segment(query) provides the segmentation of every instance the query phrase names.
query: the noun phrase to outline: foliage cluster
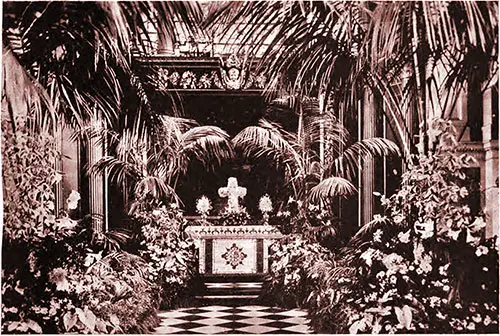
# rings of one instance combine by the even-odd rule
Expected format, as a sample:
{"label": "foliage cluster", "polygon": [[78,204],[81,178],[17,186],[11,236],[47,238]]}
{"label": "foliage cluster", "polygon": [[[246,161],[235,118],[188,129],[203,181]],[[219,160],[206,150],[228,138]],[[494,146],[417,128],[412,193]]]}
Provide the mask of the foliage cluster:
{"label": "foliage cluster", "polygon": [[316,243],[311,243],[304,239],[299,235],[289,235],[282,240],[274,243],[270,248],[271,253],[270,257],[271,265],[269,274],[267,275],[264,283],[263,298],[267,297],[272,298],[273,302],[286,307],[302,306],[305,304],[313,279],[308,278],[308,272],[315,263],[320,262],[329,262],[334,258],[329,250]]}
{"label": "foliage cluster", "polygon": [[134,219],[141,227],[142,236],[141,241],[143,248],[139,254],[148,262],[149,279],[154,282],[161,298],[161,306],[164,308],[172,308],[183,295],[188,293],[188,289],[191,282],[196,273],[197,257],[195,244],[192,239],[184,235],[184,229],[188,222],[182,217],[182,213],[176,204],[172,204],[168,207],[164,206],[157,208],[152,211],[143,211],[134,215]]}
{"label": "foliage cluster", "polygon": [[[3,156],[4,214],[2,264],[2,331],[12,333],[59,333],[64,332],[91,333],[109,333],[146,332],[158,323],[156,315],[158,301],[146,276],[148,271],[145,262],[140,258],[118,250],[112,251],[117,245],[111,244],[107,237],[93,233],[87,220],[74,221],[66,214],[54,215],[55,202],[54,187],[61,177],[52,164],[59,155],[54,148],[54,137],[45,133],[31,133],[25,128],[18,128],[14,135],[9,127],[3,127],[2,152]],[[16,125],[29,125],[25,121]]]}
{"label": "foliage cluster", "polygon": [[285,234],[302,234],[303,237],[310,242],[319,244],[332,250],[344,246],[348,238],[348,234],[344,223],[337,218],[328,208],[317,205],[311,204],[306,208],[302,207],[302,201],[289,198],[284,208],[271,217],[270,223],[278,227],[281,232]]}
{"label": "foliage cluster", "polygon": [[[307,97],[298,98],[293,96],[274,100],[270,108],[286,108],[300,114],[297,132],[288,131],[278,123],[261,119],[258,125],[247,127],[237,134],[233,140],[236,149],[241,150],[244,156],[265,160],[277,169],[278,173],[283,175],[287,187],[283,192],[284,200],[289,196],[301,201],[299,214],[303,217],[310,204],[330,206],[335,197],[353,195],[356,190],[352,182],[355,178],[360,159],[371,158],[375,156],[389,156],[398,154],[399,150],[396,144],[387,139],[374,137],[354,142],[348,131],[343,125],[343,121],[338,119],[330,103],[322,112],[318,99]],[[300,106],[299,111],[294,111],[293,104]],[[323,155],[319,153],[318,148],[322,148]]]}
{"label": "foliage cluster", "polygon": [[[471,159],[454,151],[457,136],[450,122],[436,121],[433,126],[435,149],[434,153],[419,158],[419,164],[415,165],[402,176],[402,188],[389,198],[382,196],[382,203],[387,211],[385,216],[376,215],[373,221],[362,227],[345,248],[338,250],[333,261],[323,262],[321,252],[311,259],[318,260],[305,268],[306,280],[302,285],[310,295],[301,303],[309,310],[312,326],[315,331],[323,333],[371,332],[375,333],[418,332],[458,332],[487,333],[498,332],[498,244],[494,238],[484,239],[484,218],[471,216],[468,202],[467,177],[464,170],[470,166]],[[279,253],[274,257],[282,261],[273,264],[271,283],[277,283],[279,277],[274,269],[290,257]],[[283,292],[296,290],[295,285],[281,282]],[[294,272],[291,268],[287,274],[290,278]]]}

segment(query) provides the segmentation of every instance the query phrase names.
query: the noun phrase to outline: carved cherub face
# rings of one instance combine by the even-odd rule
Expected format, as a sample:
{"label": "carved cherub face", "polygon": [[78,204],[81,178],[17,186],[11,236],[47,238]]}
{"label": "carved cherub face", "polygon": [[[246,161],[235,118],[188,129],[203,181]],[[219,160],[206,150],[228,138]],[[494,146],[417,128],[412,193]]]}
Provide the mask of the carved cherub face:
{"label": "carved cherub face", "polygon": [[230,68],[228,71],[228,75],[229,79],[234,81],[239,79],[240,74],[240,70],[236,68]]}

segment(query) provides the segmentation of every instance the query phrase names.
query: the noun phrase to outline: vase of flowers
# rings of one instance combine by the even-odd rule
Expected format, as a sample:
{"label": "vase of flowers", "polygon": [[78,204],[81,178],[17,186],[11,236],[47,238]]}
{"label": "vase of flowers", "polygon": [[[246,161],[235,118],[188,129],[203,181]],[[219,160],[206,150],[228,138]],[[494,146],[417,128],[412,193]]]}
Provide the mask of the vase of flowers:
{"label": "vase of flowers", "polygon": [[263,214],[264,224],[267,225],[269,221],[269,214],[272,210],[272,202],[268,194],[264,194],[260,199],[259,202],[259,209],[262,213]]}
{"label": "vase of flowers", "polygon": [[206,222],[206,220],[211,209],[212,209],[212,205],[210,199],[204,195],[202,195],[197,201],[196,206],[196,210],[200,215],[201,216],[203,221]]}

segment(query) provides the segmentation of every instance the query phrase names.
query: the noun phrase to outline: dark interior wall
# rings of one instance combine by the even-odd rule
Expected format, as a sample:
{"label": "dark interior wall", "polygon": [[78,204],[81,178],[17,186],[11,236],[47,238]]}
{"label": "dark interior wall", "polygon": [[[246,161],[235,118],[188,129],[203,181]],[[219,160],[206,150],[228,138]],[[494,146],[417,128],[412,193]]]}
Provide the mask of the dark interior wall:
{"label": "dark interior wall", "polygon": [[185,117],[194,119],[202,125],[212,125],[219,126],[233,137],[244,128],[251,125],[256,125],[265,112],[265,104],[262,96],[250,96],[224,95],[220,96],[200,95],[191,95],[182,98],[183,112]]}

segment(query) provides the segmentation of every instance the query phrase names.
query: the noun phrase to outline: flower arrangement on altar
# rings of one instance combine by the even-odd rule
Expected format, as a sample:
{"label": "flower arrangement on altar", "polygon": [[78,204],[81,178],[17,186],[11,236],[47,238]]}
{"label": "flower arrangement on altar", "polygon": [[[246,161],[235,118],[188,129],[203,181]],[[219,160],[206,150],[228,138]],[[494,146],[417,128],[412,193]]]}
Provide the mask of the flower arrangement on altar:
{"label": "flower arrangement on altar", "polygon": [[209,213],[212,209],[212,205],[210,199],[204,195],[203,195],[197,200],[196,205],[196,211],[200,214],[203,219],[206,219]]}
{"label": "flower arrangement on altar", "polygon": [[236,210],[226,207],[221,214],[220,221],[220,225],[226,226],[230,226],[247,225],[250,219],[251,219],[245,207],[239,206]]}
{"label": "flower arrangement on altar", "polygon": [[265,224],[268,224],[269,218],[269,213],[273,210],[272,203],[272,202],[268,194],[265,194],[260,198],[259,203],[259,209],[262,213]]}

